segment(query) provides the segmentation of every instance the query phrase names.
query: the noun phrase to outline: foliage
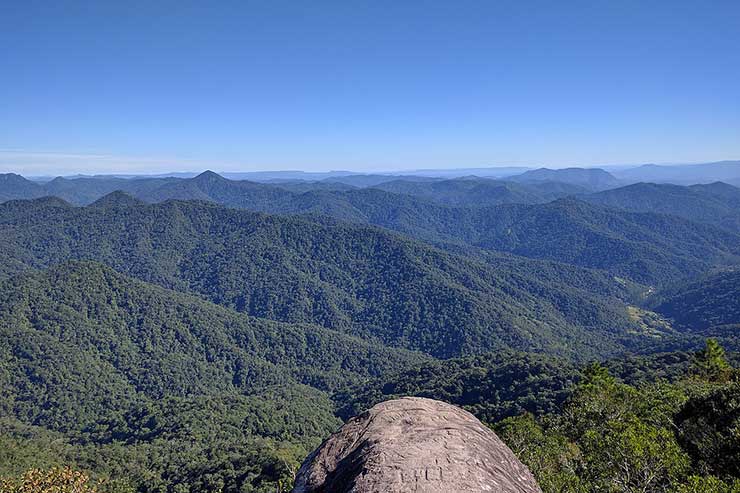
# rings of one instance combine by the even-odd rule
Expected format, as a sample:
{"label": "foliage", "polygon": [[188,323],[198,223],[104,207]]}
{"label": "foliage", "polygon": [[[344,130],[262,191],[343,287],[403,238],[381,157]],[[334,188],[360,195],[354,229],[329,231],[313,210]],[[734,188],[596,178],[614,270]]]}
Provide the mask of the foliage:
{"label": "foliage", "polygon": [[[26,203],[8,202],[0,206],[0,237],[7,255],[31,268],[46,268],[67,260],[96,260],[130,276],[171,289],[197,295],[222,306],[262,318],[294,323],[309,323],[441,357],[481,353],[504,348],[559,354],[575,358],[601,357],[644,342],[645,337],[634,333],[634,325],[614,292],[605,295],[590,292],[595,279],[574,269],[542,275],[542,265],[506,267],[508,263],[499,258],[495,264],[448,253],[376,228],[343,224],[319,224],[312,220],[257,214],[193,202],[170,202],[154,205],[144,205],[113,196],[85,208],[74,208],[48,198]],[[580,284],[583,277],[588,283],[582,289],[570,286]]]}
{"label": "foliage", "polygon": [[692,369],[699,378],[706,380],[720,382],[729,382],[733,377],[735,372],[726,359],[725,350],[714,338],[708,338],[704,349],[696,354]]}
{"label": "foliage", "polygon": [[105,490],[114,493],[136,491],[142,493],[187,491],[197,493],[221,490],[225,492],[274,492],[280,484],[284,489],[290,484],[303,457],[320,443],[322,438],[338,427],[339,423],[317,397],[294,391],[281,392],[260,397],[220,399],[216,397],[203,397],[191,400],[177,399],[162,406],[150,402],[145,412],[135,409],[123,416],[119,422],[102,421],[96,429],[59,433],[18,423],[3,426],[0,430],[0,444],[8,447],[2,452],[11,458],[11,463],[0,462],[0,476],[11,475],[36,467],[47,467],[51,464],[74,464],[76,469],[94,471],[97,477],[105,478]]}
{"label": "foliage", "polygon": [[650,302],[654,310],[675,321],[676,325],[687,331],[710,333],[714,329],[725,327],[731,332],[737,333],[737,329],[740,325],[740,270],[730,270],[715,273],[690,282],[673,287],[655,296]]}
{"label": "foliage", "polygon": [[[495,425],[496,431],[531,469],[546,492],[672,492],[735,491],[739,487],[740,437],[737,433],[740,416],[740,387],[710,373],[699,376],[687,370],[682,379],[669,383],[664,381],[640,382],[630,386],[613,377],[604,366],[593,364],[584,370],[582,379],[559,411],[538,418],[528,414],[508,418]],[[718,352],[714,341],[708,341],[709,352],[716,356]]]}
{"label": "foliage", "polygon": [[[86,207],[49,197],[0,204],[0,465],[3,491],[21,492],[47,490],[112,493],[272,492],[289,490],[302,458],[348,417],[380,401],[402,395],[420,395],[459,404],[490,423],[532,469],[546,492],[739,492],[740,403],[734,354],[725,354],[720,342],[738,348],[738,272],[726,269],[696,280],[695,276],[740,260],[740,237],[733,231],[736,191],[719,185],[667,191],[710,205],[698,214],[688,204],[653,204],[643,188],[611,194],[609,200],[633,200],[634,212],[607,208],[571,198],[547,200],[583,190],[567,185],[502,183],[477,179],[380,183],[363,190],[335,184],[278,186],[226,180],[210,171],[191,179],[56,179],[41,186],[14,175],[0,175],[0,200],[56,195]],[[653,290],[647,285],[662,287],[647,305],[671,320],[658,328],[637,322],[625,308]],[[702,352],[684,353],[710,335]],[[245,211],[301,214],[300,218]],[[581,369],[577,364],[613,358]],[[731,214],[707,217],[729,207]]]}
{"label": "foliage", "polygon": [[0,394],[0,415],[14,418],[0,429],[0,475],[16,475],[30,468],[69,464],[105,476],[124,478],[139,492],[172,491],[209,491],[222,484],[225,491],[274,491],[277,484],[288,484],[301,458],[339,425],[325,391],[424,360],[420,355],[387,348],[315,326],[283,324],[249,317],[199,299],[133,280],[95,262],[73,262],[42,272],[29,273],[4,282],[0,294],[0,386],[10,391]]}
{"label": "foliage", "polygon": [[722,477],[740,478],[740,383],[733,383],[715,390],[705,396],[697,396],[688,401],[675,418],[679,440],[695,462],[696,470],[704,474],[712,474]]}
{"label": "foliage", "polygon": [[740,480],[726,482],[714,476],[690,476],[687,481],[676,488],[676,493],[740,493]]}
{"label": "foliage", "polygon": [[713,184],[685,186],[671,184],[641,183],[581,196],[582,199],[592,203],[631,211],[670,214],[692,220],[726,228],[733,231],[740,231],[740,189],[724,183],[717,182]]}
{"label": "foliage", "polygon": [[579,475],[583,462],[581,449],[564,435],[553,430],[544,428],[532,414],[527,413],[519,416],[507,418],[496,424],[495,430],[522,462],[526,464],[533,473],[544,492],[584,492],[588,491],[586,482]]}
{"label": "foliage", "polygon": [[499,352],[473,357],[425,363],[419,367],[381,377],[334,394],[333,399],[338,407],[338,415],[345,419],[357,414],[382,401],[403,396],[414,396],[431,398],[456,404],[471,412],[484,421],[491,422],[525,412],[542,414],[555,411],[564,401],[580,377],[580,373],[574,365],[564,360],[532,354],[509,352]]}
{"label": "foliage", "polygon": [[54,468],[44,471],[37,469],[32,469],[27,471],[18,478],[4,478],[0,479],[0,490],[4,493],[94,493],[101,491],[98,487],[90,483],[90,478],[85,474],[79,471],[75,471],[68,467],[62,468]]}

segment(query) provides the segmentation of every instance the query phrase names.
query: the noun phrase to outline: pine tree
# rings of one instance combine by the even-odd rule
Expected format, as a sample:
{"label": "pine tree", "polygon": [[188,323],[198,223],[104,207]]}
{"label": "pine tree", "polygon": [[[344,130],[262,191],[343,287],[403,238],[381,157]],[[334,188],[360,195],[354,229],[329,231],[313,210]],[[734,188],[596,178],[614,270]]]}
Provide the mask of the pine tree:
{"label": "pine tree", "polygon": [[708,338],[704,349],[696,353],[694,360],[693,367],[695,373],[698,377],[708,381],[721,383],[729,381],[732,377],[733,369],[726,359],[724,349],[714,338]]}

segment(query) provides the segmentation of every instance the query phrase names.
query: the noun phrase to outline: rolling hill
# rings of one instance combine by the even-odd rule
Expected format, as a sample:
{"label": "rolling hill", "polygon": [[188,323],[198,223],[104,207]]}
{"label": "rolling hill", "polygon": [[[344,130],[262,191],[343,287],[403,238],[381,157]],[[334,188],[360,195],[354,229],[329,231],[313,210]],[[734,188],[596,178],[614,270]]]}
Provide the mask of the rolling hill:
{"label": "rolling hill", "polygon": [[697,280],[674,287],[656,295],[652,303],[655,311],[673,320],[677,326],[693,332],[704,332],[724,328],[726,332],[733,332],[737,338],[737,330],[740,326],[740,270],[730,270],[711,274]]}
{"label": "rolling hill", "polygon": [[[715,265],[737,262],[740,251],[739,237],[735,234],[679,218],[654,213],[636,214],[587,204],[569,198],[543,204],[504,204],[492,207],[451,207],[434,203],[429,199],[372,188],[344,191],[312,191],[296,194],[248,182],[232,182],[212,173],[205,173],[193,179],[175,185],[160,188],[156,196],[144,196],[145,200],[156,201],[172,198],[200,198],[229,206],[276,213],[325,215],[348,221],[373,224],[439,245],[461,243],[484,249],[510,253],[532,258],[554,260],[584,267],[604,269],[616,275],[644,284],[659,284],[698,274]],[[403,187],[416,186],[412,181]],[[423,184],[429,188],[436,182]]]}
{"label": "rolling hill", "polygon": [[669,183],[687,185],[720,181],[736,184],[740,178],[740,161],[720,161],[716,162],[684,165],[664,165],[648,164],[615,172],[616,176],[621,180],[634,183],[639,182]]}
{"label": "rolling hill", "polygon": [[[276,385],[306,384],[326,390],[423,360],[422,356],[376,345],[319,327],[307,325],[292,325],[254,318],[220,307],[196,297],[181,294],[126,277],[101,264],[93,262],[69,262],[41,272],[25,273],[3,281],[0,291],[0,320],[3,388],[14,390],[4,396],[6,407],[29,422],[54,427],[86,427],[86,417],[118,412],[134,406],[140,395],[153,399],[169,396],[205,395],[210,393],[240,395],[254,394]],[[86,395],[85,401],[75,402],[74,395]]]}
{"label": "rolling hill", "polygon": [[738,263],[740,244],[738,235],[712,226],[695,223],[673,216],[648,213],[630,213],[594,206],[572,199],[562,199],[547,204],[539,205],[505,205],[489,209],[482,209],[475,215],[471,215],[468,223],[458,222],[452,231],[453,235],[471,245],[491,250],[507,252],[526,257],[554,260],[584,267],[603,269],[616,275],[644,284],[663,283],[699,274],[714,265]]}
{"label": "rolling hill", "polygon": [[584,357],[591,353],[612,354],[634,339],[628,334],[631,323],[616,288],[604,288],[602,293],[589,292],[593,284],[579,288],[576,273],[563,273],[562,279],[542,280],[522,266],[498,269],[495,265],[457,256],[377,228],[341,223],[321,224],[311,220],[252,213],[204,203],[171,201],[155,205],[142,204],[121,194],[115,194],[87,207],[79,208],[48,198],[27,202],[13,201],[0,205],[0,232],[5,253],[20,267],[44,268],[69,260],[97,260],[125,274],[172,289],[197,294],[217,304],[259,317],[294,323],[314,323],[332,329],[443,357],[508,347]]}
{"label": "rolling hill", "polygon": [[[181,188],[174,194],[174,185],[160,188],[157,196],[142,197],[146,200],[156,201],[168,198],[201,198],[229,206],[275,213],[306,214],[321,214],[349,221],[373,224],[439,245],[461,243],[488,250],[511,253],[532,258],[553,260],[583,267],[603,269],[615,275],[645,284],[662,284],[700,273],[715,265],[737,262],[740,251],[740,236],[679,218],[655,213],[638,214],[605,208],[570,199],[564,199],[542,204],[506,204],[490,207],[450,207],[435,203],[429,198],[389,192],[374,188],[345,191],[312,191],[300,194],[292,194],[249,182],[232,182],[210,172],[178,184],[191,190],[185,194]],[[430,188],[442,182],[432,182],[421,185]],[[418,186],[413,182],[405,182],[404,187]]]}
{"label": "rolling hill", "polygon": [[740,231],[740,189],[720,181],[710,184],[685,186],[666,184],[640,183],[593,194],[578,196],[582,201],[635,212],[646,212],[668,214],[729,229],[733,231]]}
{"label": "rolling hill", "polygon": [[556,169],[540,168],[535,170],[530,170],[518,175],[507,177],[507,180],[522,183],[551,182],[558,182],[565,183],[585,188],[592,191],[598,191],[616,187],[620,185],[619,180],[605,170],[598,168],[572,168]]}
{"label": "rolling hill", "polygon": [[464,207],[474,207],[498,205],[505,203],[542,203],[566,196],[586,192],[584,188],[560,182],[543,182],[524,184],[473,177],[448,180],[428,181],[395,180],[379,184],[372,187],[389,192],[415,196],[444,205]]}
{"label": "rolling hill", "polygon": [[[384,227],[450,250],[464,246],[604,270],[618,277],[643,284],[662,285],[699,274],[710,268],[738,262],[739,242],[737,233],[655,212],[674,209],[694,219],[703,218],[685,207],[681,209],[670,195],[659,200],[660,206],[644,206],[655,210],[638,214],[571,199],[560,199],[551,203],[511,204],[483,207],[455,207],[438,203],[427,197],[434,186],[448,187],[448,201],[461,194],[460,187],[477,186],[478,180],[449,180],[423,183],[407,182],[397,186],[426,191],[415,196],[404,193],[393,193],[375,188],[336,190],[321,188],[298,193],[279,186],[245,181],[231,181],[210,171],[188,179],[121,180],[136,188],[133,195],[144,201],[156,203],[172,199],[214,202],[228,207],[282,214],[307,214],[327,216],[346,221]],[[701,198],[702,204],[712,202],[730,215],[720,216],[722,225],[732,224],[733,188],[715,184],[680,192]],[[627,186],[617,193],[594,196],[594,201],[604,201],[616,205],[628,203],[630,194],[650,195],[649,186],[635,186],[636,191]],[[314,222],[332,222],[315,216]],[[535,200],[530,187],[527,200]],[[648,198],[635,204],[651,204]],[[522,191],[516,200],[526,200]]]}
{"label": "rolling hill", "polygon": [[283,324],[244,315],[197,298],[134,280],[96,262],[69,262],[42,272],[28,272],[0,282],[0,432],[0,469],[5,473],[29,465],[74,464],[125,480],[125,484],[105,484],[106,491],[131,491],[130,486],[142,492],[164,491],[173,484],[211,492],[217,483],[232,491],[245,491],[290,474],[285,464],[300,459],[340,425],[326,392],[426,360],[421,355],[386,348],[316,326]]}

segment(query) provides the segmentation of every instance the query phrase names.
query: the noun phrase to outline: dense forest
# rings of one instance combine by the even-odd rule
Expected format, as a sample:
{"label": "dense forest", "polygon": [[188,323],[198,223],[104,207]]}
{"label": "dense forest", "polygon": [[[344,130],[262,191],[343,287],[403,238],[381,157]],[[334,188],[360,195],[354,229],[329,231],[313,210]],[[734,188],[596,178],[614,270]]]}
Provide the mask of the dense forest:
{"label": "dense forest", "polygon": [[685,186],[640,184],[619,187],[603,173],[551,173],[540,172],[509,181],[469,177],[445,179],[360,175],[342,180],[263,183],[229,180],[209,171],[192,178],[58,178],[41,184],[10,174],[0,179],[0,343],[0,492],[29,493],[28,485],[55,485],[64,491],[112,493],[288,492],[301,460],[345,420],[386,399],[409,395],[429,397],[462,406],[494,429],[531,469],[545,492],[740,492],[740,373],[740,286],[737,188],[723,184]]}
{"label": "dense forest", "polygon": [[740,421],[740,379],[737,371],[728,364],[721,346],[709,339],[705,349],[697,353],[689,370],[672,381],[656,379],[633,385],[625,384],[611,375],[606,367],[594,363],[583,370],[583,377],[557,412],[538,416],[526,414],[496,422],[494,429],[533,471],[544,491],[566,491],[571,492],[608,491],[735,492],[740,490],[740,438],[737,432]]}
{"label": "dense forest", "polygon": [[[489,206],[481,206],[479,201],[450,206],[449,199],[461,187],[481,186],[491,195],[501,186],[490,180],[402,181],[402,189],[381,183],[373,187],[334,190],[319,187],[297,192],[272,184],[229,180],[209,171],[188,179],[161,178],[134,180],[115,179],[100,191],[121,189],[146,202],[161,202],[169,199],[209,201],[230,207],[282,214],[319,214],[349,221],[380,226],[442,247],[466,245],[489,251],[506,252],[530,258],[547,259],[579,266],[604,270],[614,275],[647,285],[662,285],[698,275],[716,265],[737,263],[740,253],[740,235],[732,226],[739,202],[740,190],[727,184],[695,187],[677,187],[681,192],[656,194],[652,188],[641,185],[587,195],[575,193],[574,184],[542,182],[507,183],[503,186],[513,194]],[[29,198],[44,194],[57,196],[77,204],[90,203],[89,186],[76,180],[66,180],[84,191],[79,194],[47,192],[42,184]],[[441,188],[437,202],[428,197]],[[639,206],[655,202],[663,206]],[[704,213],[687,213],[698,209]]]}
{"label": "dense forest", "polygon": [[655,295],[650,301],[655,311],[673,319],[677,327],[695,331],[703,331],[708,333],[723,329],[728,330],[737,329],[740,322],[740,269],[713,273],[688,283],[682,284]]}
{"label": "dense forest", "polygon": [[635,212],[652,212],[673,215],[700,222],[708,223],[735,231],[740,231],[740,189],[722,182],[684,186],[669,184],[639,183],[624,187],[612,189],[589,195],[579,195],[584,201]]}
{"label": "dense forest", "polygon": [[92,259],[104,263],[128,275],[172,289],[197,294],[217,304],[256,316],[280,321],[313,323],[354,335],[380,339],[385,343],[446,357],[507,347],[522,350],[547,350],[555,354],[608,354],[638,343],[640,336],[622,301],[630,296],[625,286],[608,278],[564,268],[555,288],[539,275],[540,264],[510,266],[519,272],[511,276],[499,265],[449,253],[377,228],[341,223],[322,224],[308,219],[245,212],[203,203],[171,201],[153,205],[141,204],[119,193],[80,209],[54,199],[39,199],[28,202],[10,202],[0,205],[0,225],[8,269],[21,267],[43,268],[65,260]]}

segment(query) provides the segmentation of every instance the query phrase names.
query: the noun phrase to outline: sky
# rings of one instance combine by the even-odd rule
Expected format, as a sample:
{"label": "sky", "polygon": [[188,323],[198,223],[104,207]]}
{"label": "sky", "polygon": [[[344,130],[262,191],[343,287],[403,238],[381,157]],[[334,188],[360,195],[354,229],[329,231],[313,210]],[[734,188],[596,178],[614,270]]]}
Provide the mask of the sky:
{"label": "sky", "polygon": [[740,3],[736,1],[629,0],[549,1],[250,0],[228,1],[72,1],[0,0],[0,172],[35,174],[106,173],[156,173],[172,171],[337,170],[374,171],[519,165],[552,167],[657,162],[698,162],[740,158]]}

